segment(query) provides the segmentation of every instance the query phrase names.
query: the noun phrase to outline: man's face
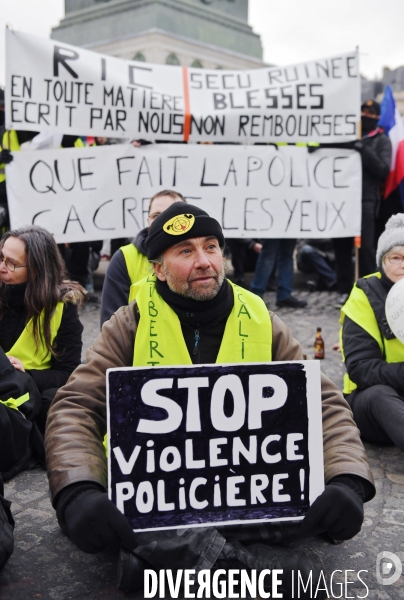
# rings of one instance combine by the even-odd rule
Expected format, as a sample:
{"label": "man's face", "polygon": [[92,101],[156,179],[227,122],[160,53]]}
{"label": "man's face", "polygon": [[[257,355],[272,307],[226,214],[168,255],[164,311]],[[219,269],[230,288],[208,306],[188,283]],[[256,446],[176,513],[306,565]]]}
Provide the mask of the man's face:
{"label": "man's face", "polygon": [[225,272],[223,255],[217,239],[213,237],[198,237],[179,242],[165,251],[162,264],[154,264],[156,275],[160,281],[166,281],[170,289],[179,295],[201,301],[212,299],[216,296],[224,280]]}
{"label": "man's face", "polygon": [[156,217],[158,216],[172,204],[181,200],[181,198],[177,197],[173,198],[169,196],[162,196],[154,199],[150,208],[149,207],[149,212],[147,222],[149,228]]}

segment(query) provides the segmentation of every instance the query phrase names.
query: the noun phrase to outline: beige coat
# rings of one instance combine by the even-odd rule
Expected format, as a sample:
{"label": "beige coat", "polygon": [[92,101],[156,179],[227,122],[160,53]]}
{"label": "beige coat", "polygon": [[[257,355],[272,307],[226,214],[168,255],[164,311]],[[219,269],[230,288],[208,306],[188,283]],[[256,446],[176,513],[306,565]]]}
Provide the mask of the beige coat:
{"label": "beige coat", "polygon": [[[45,443],[46,447],[48,474],[52,499],[65,487],[78,481],[94,481],[106,487],[107,479],[107,464],[102,442],[106,431],[106,369],[132,366],[136,326],[133,303],[120,309],[104,325],[101,333],[87,353],[86,364],[78,367],[71,376],[66,385],[59,390],[51,406],[48,417]],[[326,482],[338,475],[354,474],[374,483],[363,445],[349,407],[338,389],[326,376],[322,374],[323,435],[325,471]],[[275,315],[271,314],[273,329],[273,360],[282,361],[307,359],[300,346],[284,323]]]}

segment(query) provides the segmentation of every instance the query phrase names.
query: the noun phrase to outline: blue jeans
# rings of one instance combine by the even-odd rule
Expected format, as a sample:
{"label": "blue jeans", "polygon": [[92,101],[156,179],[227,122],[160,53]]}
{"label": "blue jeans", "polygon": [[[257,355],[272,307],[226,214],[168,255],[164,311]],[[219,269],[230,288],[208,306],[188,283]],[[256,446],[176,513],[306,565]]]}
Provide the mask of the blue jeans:
{"label": "blue jeans", "polygon": [[259,254],[253,279],[251,285],[251,291],[256,294],[262,297],[265,292],[268,281],[271,276],[277,258],[278,277],[278,281],[276,293],[276,300],[281,301],[291,297],[293,281],[293,254],[297,239],[267,239],[263,240],[263,247],[261,253]]}

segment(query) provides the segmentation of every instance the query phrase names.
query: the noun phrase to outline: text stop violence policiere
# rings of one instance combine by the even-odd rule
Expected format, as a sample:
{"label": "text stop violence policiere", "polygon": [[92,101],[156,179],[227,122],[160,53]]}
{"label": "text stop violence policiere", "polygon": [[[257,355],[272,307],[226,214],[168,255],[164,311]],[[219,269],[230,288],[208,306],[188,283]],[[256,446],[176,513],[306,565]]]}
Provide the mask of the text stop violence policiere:
{"label": "text stop violence policiere", "polygon": [[108,449],[109,497],[126,516],[134,530],[144,530],[252,522],[302,519],[313,501],[324,490],[320,378],[318,363],[311,361],[285,363],[136,368],[108,369]]}

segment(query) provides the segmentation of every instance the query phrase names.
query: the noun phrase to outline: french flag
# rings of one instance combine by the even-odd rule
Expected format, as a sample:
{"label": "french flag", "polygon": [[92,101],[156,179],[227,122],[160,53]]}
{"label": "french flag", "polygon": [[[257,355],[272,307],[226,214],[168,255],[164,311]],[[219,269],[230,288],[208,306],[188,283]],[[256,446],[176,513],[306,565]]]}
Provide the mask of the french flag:
{"label": "french flag", "polygon": [[378,124],[390,138],[392,145],[392,155],[390,168],[390,172],[386,180],[384,196],[386,198],[398,187],[400,191],[401,201],[404,209],[404,124],[401,116],[396,106],[391,87],[386,85],[384,96],[381,105],[381,115]]}

